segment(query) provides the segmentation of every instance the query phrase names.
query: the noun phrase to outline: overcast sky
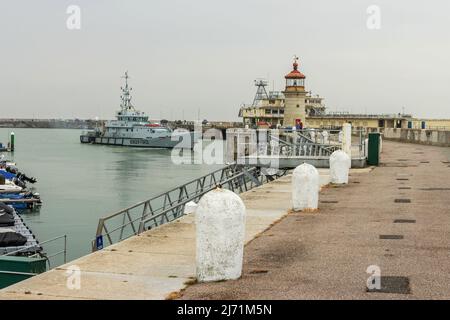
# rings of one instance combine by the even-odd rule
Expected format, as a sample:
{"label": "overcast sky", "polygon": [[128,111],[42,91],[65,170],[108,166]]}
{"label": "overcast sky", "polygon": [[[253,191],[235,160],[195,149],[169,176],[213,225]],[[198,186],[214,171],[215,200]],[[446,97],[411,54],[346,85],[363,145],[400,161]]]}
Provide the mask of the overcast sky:
{"label": "overcast sky", "polygon": [[[148,113],[151,118],[196,119],[199,109],[202,120],[236,120],[241,103],[251,103],[255,92],[253,79],[264,77],[279,90],[283,89],[284,75],[290,71],[294,53],[300,57],[300,68],[306,76],[307,89],[324,97],[328,110],[366,113],[399,113],[404,106],[406,112],[421,117],[450,118],[450,2],[446,0],[415,1],[397,0],[341,0],[292,1],[288,0],[188,0],[123,0],[48,0],[10,1],[0,0],[0,89],[0,117],[71,118],[112,118],[119,105],[121,76],[125,70],[129,71],[136,107]],[[66,25],[68,5],[78,5],[81,9],[81,30],[69,30]],[[373,30],[367,27],[369,5],[378,5],[381,10],[381,28]]]}

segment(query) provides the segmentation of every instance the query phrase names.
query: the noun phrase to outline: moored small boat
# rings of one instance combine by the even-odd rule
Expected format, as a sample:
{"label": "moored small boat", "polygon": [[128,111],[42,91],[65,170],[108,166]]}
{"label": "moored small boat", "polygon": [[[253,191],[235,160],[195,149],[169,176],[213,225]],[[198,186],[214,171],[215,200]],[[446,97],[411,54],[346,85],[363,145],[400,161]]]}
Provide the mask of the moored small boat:
{"label": "moored small boat", "polygon": [[0,289],[40,273],[46,271],[47,258],[42,253],[43,249],[31,231],[20,216],[13,207],[4,204],[0,201]]}
{"label": "moored small boat", "polygon": [[10,148],[2,143],[1,141],[0,144],[0,152],[6,152],[10,151]]}
{"label": "moored small boat", "polygon": [[0,201],[10,205],[18,210],[29,209],[33,209],[41,205],[40,195],[27,187],[27,183],[35,184],[36,179],[28,176],[18,170],[16,166],[12,162],[4,161],[0,161]]}

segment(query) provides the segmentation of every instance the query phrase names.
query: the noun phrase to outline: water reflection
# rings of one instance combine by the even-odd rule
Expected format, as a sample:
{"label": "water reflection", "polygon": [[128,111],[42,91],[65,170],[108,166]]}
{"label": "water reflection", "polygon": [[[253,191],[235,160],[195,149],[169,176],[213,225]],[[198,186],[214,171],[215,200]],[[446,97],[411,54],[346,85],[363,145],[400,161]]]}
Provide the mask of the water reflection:
{"label": "water reflection", "polygon": [[[62,234],[68,234],[69,260],[90,252],[90,240],[93,239],[99,218],[161,193],[213,170],[222,165],[211,166],[190,164],[176,165],[171,160],[171,151],[163,149],[146,149],[80,144],[79,139],[80,130],[40,129],[14,129],[16,136],[16,150],[13,156],[7,155],[18,163],[19,168],[25,173],[38,179],[35,190],[40,193],[43,203],[40,212],[26,213],[22,216],[41,242]],[[12,129],[0,128],[0,137],[7,137]]]}

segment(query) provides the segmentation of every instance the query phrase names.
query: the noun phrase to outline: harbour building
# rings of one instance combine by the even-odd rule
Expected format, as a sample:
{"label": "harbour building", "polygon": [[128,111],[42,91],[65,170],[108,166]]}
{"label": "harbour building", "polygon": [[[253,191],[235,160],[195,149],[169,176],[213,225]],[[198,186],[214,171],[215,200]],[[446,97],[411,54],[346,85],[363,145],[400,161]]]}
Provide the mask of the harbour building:
{"label": "harbour building", "polygon": [[317,128],[339,128],[345,123],[351,123],[353,127],[362,129],[377,130],[388,128],[419,129],[450,130],[450,119],[428,119],[416,118],[412,115],[403,113],[385,114],[360,114],[345,112],[327,112],[324,102],[324,98],[307,90],[306,83],[306,77],[299,69],[299,59],[295,56],[291,71],[285,77],[285,89],[281,91],[267,91],[268,82],[264,79],[254,80],[257,90],[252,105],[242,105],[239,110],[239,117],[243,119],[243,124],[253,128],[261,128],[292,127],[301,123],[302,127]]}

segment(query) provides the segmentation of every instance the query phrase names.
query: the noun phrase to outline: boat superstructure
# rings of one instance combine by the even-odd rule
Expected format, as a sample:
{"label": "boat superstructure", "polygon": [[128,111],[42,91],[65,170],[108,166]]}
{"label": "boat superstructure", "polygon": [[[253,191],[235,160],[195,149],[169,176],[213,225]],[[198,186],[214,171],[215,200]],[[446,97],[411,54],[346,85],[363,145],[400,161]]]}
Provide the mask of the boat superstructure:
{"label": "boat superstructure", "polygon": [[122,91],[120,109],[116,114],[116,120],[111,120],[106,122],[103,128],[98,129],[85,132],[80,136],[80,142],[85,143],[119,145],[137,147],[160,148],[172,148],[177,147],[188,148],[192,148],[194,135],[193,133],[185,132],[180,133],[158,123],[153,123],[149,122],[148,117],[145,113],[136,109],[132,103],[131,87],[129,87],[128,81],[129,77],[127,71],[123,77],[125,80],[125,86],[120,88]]}

